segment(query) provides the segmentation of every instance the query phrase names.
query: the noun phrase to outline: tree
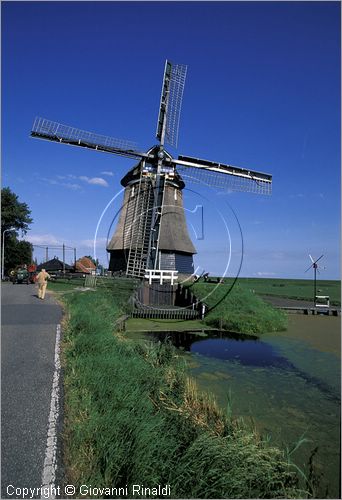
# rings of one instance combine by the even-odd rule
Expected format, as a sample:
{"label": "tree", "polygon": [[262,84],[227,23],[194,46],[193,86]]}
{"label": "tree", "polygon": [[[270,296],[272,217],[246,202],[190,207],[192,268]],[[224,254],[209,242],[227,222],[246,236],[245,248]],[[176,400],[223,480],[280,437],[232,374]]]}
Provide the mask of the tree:
{"label": "tree", "polygon": [[33,249],[31,243],[23,240],[18,240],[14,237],[10,237],[5,239],[4,265],[5,272],[8,273],[12,269],[19,265],[23,265],[24,264],[28,265],[32,263],[32,251]]}
{"label": "tree", "polygon": [[12,192],[10,188],[6,187],[1,190],[2,217],[1,218],[1,237],[4,238],[4,268],[6,272],[18,265],[25,264],[30,264],[32,260],[32,246],[28,241],[18,240],[19,233],[23,236],[28,232],[29,226],[33,221],[30,216],[31,212],[27,204],[19,201],[18,196]]}
{"label": "tree", "polygon": [[10,188],[6,187],[1,190],[2,207],[1,224],[1,232],[10,228],[14,228],[16,237],[18,237],[18,232],[21,231],[21,235],[26,234],[29,229],[29,225],[33,222],[32,218],[30,216],[31,212],[29,209],[27,204],[19,201],[17,195],[10,190]]}

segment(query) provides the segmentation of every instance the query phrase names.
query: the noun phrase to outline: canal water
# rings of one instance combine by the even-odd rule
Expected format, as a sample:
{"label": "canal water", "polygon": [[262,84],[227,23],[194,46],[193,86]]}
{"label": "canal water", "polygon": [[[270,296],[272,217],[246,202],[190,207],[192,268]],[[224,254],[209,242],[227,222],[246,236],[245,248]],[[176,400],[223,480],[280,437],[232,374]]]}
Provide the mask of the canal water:
{"label": "canal water", "polygon": [[291,450],[299,441],[303,443],[291,454],[291,459],[308,476],[311,462],[314,468],[317,498],[339,498],[340,472],[340,351],[341,326],[339,317],[290,315],[288,331],[280,333],[264,334],[261,338],[213,331],[204,333],[192,332],[153,332],[146,334],[130,333],[130,337],[146,338],[163,341],[167,338],[187,357],[190,373],[195,379],[200,390],[214,394],[219,405],[223,408],[232,407],[233,415],[243,417],[254,426],[275,445]]}

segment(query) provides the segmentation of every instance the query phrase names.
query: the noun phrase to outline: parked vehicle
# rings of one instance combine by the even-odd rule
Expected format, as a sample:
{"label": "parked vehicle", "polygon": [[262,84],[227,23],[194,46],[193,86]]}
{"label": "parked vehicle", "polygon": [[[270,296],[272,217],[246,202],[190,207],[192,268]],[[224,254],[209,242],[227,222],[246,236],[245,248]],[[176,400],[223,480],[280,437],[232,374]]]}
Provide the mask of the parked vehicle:
{"label": "parked vehicle", "polygon": [[36,282],[37,274],[37,266],[34,264],[32,264],[28,266],[27,269],[29,273],[29,277],[30,283],[34,284]]}
{"label": "parked vehicle", "polygon": [[13,284],[19,284],[23,283],[30,284],[30,274],[27,269],[26,267],[17,267],[16,269],[11,271],[10,273],[10,277]]}

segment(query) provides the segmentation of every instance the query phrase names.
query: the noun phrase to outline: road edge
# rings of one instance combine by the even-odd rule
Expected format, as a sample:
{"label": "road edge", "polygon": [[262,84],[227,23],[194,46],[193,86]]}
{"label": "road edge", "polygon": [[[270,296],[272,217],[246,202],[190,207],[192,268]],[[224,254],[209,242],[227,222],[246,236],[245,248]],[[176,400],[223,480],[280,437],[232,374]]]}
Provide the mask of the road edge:
{"label": "road edge", "polygon": [[[59,323],[56,327],[55,347],[54,356],[54,372],[51,393],[50,411],[49,416],[47,438],[42,478],[42,487],[45,491],[49,490],[49,498],[54,499],[56,498],[56,481],[57,465],[58,461],[57,456],[57,432],[61,405],[60,404],[60,379],[61,367],[60,354],[61,332],[61,326]],[[42,497],[40,498],[46,498],[46,496]]]}

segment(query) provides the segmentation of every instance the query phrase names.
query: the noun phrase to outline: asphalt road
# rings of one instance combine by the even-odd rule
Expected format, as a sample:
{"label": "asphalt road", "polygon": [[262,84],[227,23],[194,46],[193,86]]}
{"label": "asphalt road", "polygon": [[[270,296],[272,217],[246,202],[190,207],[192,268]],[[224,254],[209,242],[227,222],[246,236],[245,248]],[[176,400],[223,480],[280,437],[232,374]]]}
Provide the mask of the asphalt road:
{"label": "asphalt road", "polygon": [[292,299],[284,297],[273,296],[261,295],[262,299],[276,307],[303,307],[301,308],[310,307],[308,308],[313,307],[313,302],[312,300],[310,301],[302,299]]}
{"label": "asphalt road", "polygon": [[[48,421],[50,409],[52,383],[53,379],[56,329],[62,318],[62,308],[55,303],[52,296],[47,294],[44,301],[38,300],[36,285],[2,283],[2,302],[1,361],[2,365],[1,376],[1,413],[2,425],[1,440],[2,448],[1,471],[1,498],[20,498],[20,495],[9,495],[7,491],[8,484],[17,488],[38,488],[42,486],[42,476],[47,439]],[[34,494],[34,499],[41,496]]]}
{"label": "asphalt road", "polygon": [[[274,306],[280,308],[292,307],[294,308],[298,307],[299,308],[310,308],[314,307],[313,301],[303,300],[305,299],[292,299],[283,297],[273,296],[261,295],[261,297],[264,301],[268,302]],[[341,306],[330,306],[330,310],[341,310]]]}

